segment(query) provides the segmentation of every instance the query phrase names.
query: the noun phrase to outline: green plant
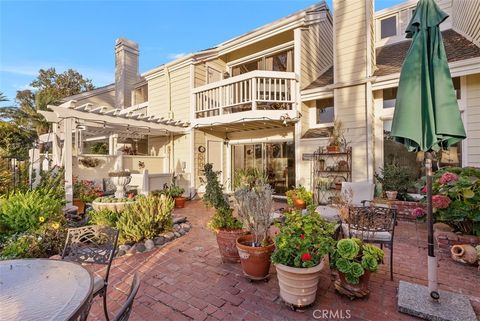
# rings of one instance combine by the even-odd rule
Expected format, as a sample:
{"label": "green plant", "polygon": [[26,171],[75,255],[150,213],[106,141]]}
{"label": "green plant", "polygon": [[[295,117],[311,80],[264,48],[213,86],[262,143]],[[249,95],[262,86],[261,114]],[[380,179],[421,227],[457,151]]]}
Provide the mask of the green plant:
{"label": "green plant", "polygon": [[96,142],[98,143],[94,143],[90,148],[90,152],[93,154],[101,154],[105,155],[108,154],[108,144],[104,142]]}
{"label": "green plant", "polygon": [[110,172],[108,173],[109,177],[126,177],[131,176],[131,173],[128,171],[113,171],[115,172]]}
{"label": "green plant", "polygon": [[171,186],[168,190],[168,192],[169,196],[174,198],[181,197],[185,191],[185,189],[181,187],[177,186]]}
{"label": "green plant", "polygon": [[213,169],[213,165],[209,163],[204,165],[204,173],[206,177],[207,181],[205,193],[203,197],[203,200],[208,207],[212,207],[216,209],[229,208],[230,206],[228,201],[226,197],[223,192],[223,185],[219,183],[218,174],[220,172],[215,172]]}
{"label": "green plant", "polygon": [[241,222],[237,218],[233,216],[233,208],[219,208],[215,213],[209,221],[208,223],[208,227],[213,230],[217,230],[222,229],[228,230],[241,229],[243,226]]}
{"label": "green plant", "polygon": [[102,193],[95,186],[93,181],[85,180],[79,180],[78,177],[73,177],[73,198],[77,198],[86,203],[89,203],[96,199]]}
{"label": "green plant", "polygon": [[335,228],[334,224],[329,223],[322,219],[318,213],[312,209],[305,216],[299,211],[293,211],[285,214],[286,220],[276,238],[276,246],[272,256],[272,262],[281,264],[292,267],[302,268],[306,268],[318,265],[324,256],[332,252],[335,242],[332,236],[334,233]]}
{"label": "green plant", "polygon": [[8,231],[13,233],[36,229],[36,228],[52,219],[55,220],[62,215],[60,210],[64,204],[63,200],[58,199],[51,195],[40,190],[34,190],[32,191],[11,193],[0,198],[0,225]]}
{"label": "green plant", "polygon": [[174,202],[172,198],[163,195],[159,197],[150,195],[148,196],[139,198],[135,203],[125,208],[117,222],[117,227],[120,231],[119,241],[125,243],[137,242],[146,239],[150,239],[156,236],[163,231],[170,230],[173,224],[172,219],[172,211],[174,207]]}
{"label": "green plant", "polygon": [[90,223],[94,224],[95,225],[105,225],[113,227],[115,227],[120,215],[119,213],[112,211],[108,209],[103,209],[98,211],[94,210],[87,212],[90,217]]}
{"label": "green plant", "polygon": [[47,194],[57,199],[62,199],[65,197],[64,182],[64,167],[54,167],[47,171],[40,172],[40,183],[35,189],[39,191],[45,195]]}
{"label": "green plant", "polygon": [[99,164],[100,166],[101,161],[100,159],[91,157],[85,157],[78,160],[80,164],[84,166],[84,167],[93,168],[98,166]]}
{"label": "green plant", "polygon": [[248,168],[246,169],[239,169],[234,172],[233,186],[234,191],[236,188],[248,187],[252,188],[256,184],[262,183],[262,184],[267,182],[268,178],[265,172],[261,170],[254,168]]}
{"label": "green plant", "polygon": [[404,166],[399,166],[395,164],[389,164],[384,167],[380,169],[380,173],[376,173],[375,176],[376,180],[381,183],[384,191],[397,191],[401,194],[405,194],[409,188],[413,186],[413,182],[411,168]]}
{"label": "green plant", "polygon": [[332,268],[335,269],[344,274],[347,282],[354,285],[359,283],[360,277],[367,271],[374,272],[378,270],[378,265],[383,259],[384,254],[383,250],[373,245],[363,243],[360,239],[354,238],[344,239],[338,241],[331,255],[331,259],[330,263]]}
{"label": "green plant", "polygon": [[313,193],[309,191],[307,191],[305,187],[301,186],[298,187],[292,190],[287,191],[286,194],[287,198],[287,202],[290,207],[293,207],[294,203],[292,199],[297,198],[304,201],[305,202],[307,206],[311,206],[313,203]]}

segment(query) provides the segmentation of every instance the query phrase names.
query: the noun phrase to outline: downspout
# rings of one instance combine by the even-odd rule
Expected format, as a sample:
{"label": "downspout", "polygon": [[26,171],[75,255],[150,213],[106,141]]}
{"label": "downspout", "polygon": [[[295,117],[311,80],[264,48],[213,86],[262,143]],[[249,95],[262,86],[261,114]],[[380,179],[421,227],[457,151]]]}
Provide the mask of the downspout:
{"label": "downspout", "polygon": [[369,182],[373,182],[373,161],[375,157],[374,140],[372,109],[372,105],[373,101],[372,96],[372,72],[373,68],[372,53],[372,37],[371,32],[373,15],[372,11],[374,4],[374,0],[365,0],[366,2],[365,12],[366,24],[365,28],[366,28],[366,68],[365,99],[366,143],[366,175]]}

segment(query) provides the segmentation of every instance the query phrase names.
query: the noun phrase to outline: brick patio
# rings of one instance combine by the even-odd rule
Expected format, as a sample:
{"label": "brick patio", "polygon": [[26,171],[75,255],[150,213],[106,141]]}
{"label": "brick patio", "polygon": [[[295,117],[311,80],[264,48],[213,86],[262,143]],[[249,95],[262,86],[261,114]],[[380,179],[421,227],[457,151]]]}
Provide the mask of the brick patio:
{"label": "brick patio", "polygon": [[[338,310],[338,318],[323,318],[323,320],[341,320],[341,312],[344,318],[351,314],[350,320],[417,320],[415,318],[396,312],[396,290],[400,279],[426,285],[426,225],[407,222],[399,222],[395,237],[394,270],[394,281],[389,281],[388,250],[386,250],[386,263],[371,279],[371,293],[369,299],[352,301],[335,293],[328,268],[324,272],[320,282],[315,305],[302,312],[294,312],[284,305],[279,297],[279,292],[274,268],[269,282],[251,283],[244,278],[239,264],[222,264],[213,233],[206,228],[206,223],[213,212],[206,209],[200,201],[188,202],[186,209],[176,210],[178,214],[185,215],[193,225],[192,229],[187,235],[151,252],[115,259],[112,268],[109,290],[109,310],[112,316],[124,301],[131,282],[130,276],[134,271],[139,272],[142,280],[140,289],[134,304],[131,320],[169,320],[173,321],[190,320],[229,320],[273,321],[288,320],[293,321],[316,320],[313,315],[315,310]],[[462,293],[470,298],[478,318],[480,315],[480,273],[476,267],[467,267],[454,262],[445,254],[439,256],[439,277],[441,289]],[[104,320],[101,301],[97,300],[93,305],[90,315],[90,320]],[[321,316],[319,311],[316,316]]]}

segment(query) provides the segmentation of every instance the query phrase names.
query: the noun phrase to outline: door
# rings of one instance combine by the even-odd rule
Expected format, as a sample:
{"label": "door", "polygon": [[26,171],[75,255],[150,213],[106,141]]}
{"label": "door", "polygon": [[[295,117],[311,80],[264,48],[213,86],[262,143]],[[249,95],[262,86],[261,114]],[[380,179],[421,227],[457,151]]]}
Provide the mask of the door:
{"label": "door", "polygon": [[[208,140],[207,143],[207,162],[212,164],[213,170],[216,171],[223,171],[222,161],[223,159],[223,142],[221,141]],[[220,181],[223,181],[223,176],[221,173],[220,177]]]}

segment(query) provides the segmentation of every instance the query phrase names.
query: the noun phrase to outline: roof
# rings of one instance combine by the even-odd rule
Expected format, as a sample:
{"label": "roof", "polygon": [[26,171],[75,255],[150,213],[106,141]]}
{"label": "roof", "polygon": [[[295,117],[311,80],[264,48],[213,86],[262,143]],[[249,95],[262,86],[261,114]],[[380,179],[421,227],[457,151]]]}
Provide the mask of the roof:
{"label": "roof", "polygon": [[310,128],[312,129],[308,129],[302,137],[302,139],[309,138],[325,138],[330,136],[330,129],[328,128]]}
{"label": "roof", "polygon": [[78,100],[87,98],[98,95],[105,92],[114,91],[115,89],[115,85],[114,83],[103,86],[95,88],[92,90],[87,91],[74,95],[66,97],[63,98],[62,101],[65,102],[72,100]]}
{"label": "roof", "polygon": [[[376,60],[377,69],[374,74],[374,76],[383,76],[399,72],[411,44],[411,40],[409,40],[385,46],[377,49]],[[442,32],[443,39],[448,60],[449,63],[461,60],[480,57],[480,48],[470,41],[458,33],[451,29],[449,29]]]}
{"label": "roof", "polygon": [[332,66],[304,89],[308,89],[322,87],[333,84],[334,80],[334,75],[333,66]]}

